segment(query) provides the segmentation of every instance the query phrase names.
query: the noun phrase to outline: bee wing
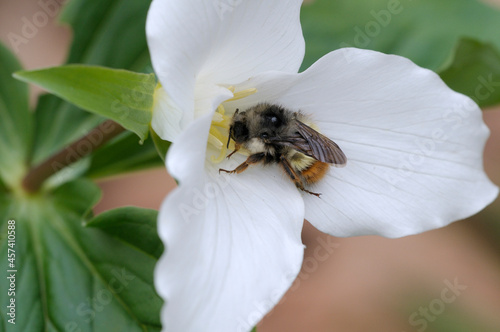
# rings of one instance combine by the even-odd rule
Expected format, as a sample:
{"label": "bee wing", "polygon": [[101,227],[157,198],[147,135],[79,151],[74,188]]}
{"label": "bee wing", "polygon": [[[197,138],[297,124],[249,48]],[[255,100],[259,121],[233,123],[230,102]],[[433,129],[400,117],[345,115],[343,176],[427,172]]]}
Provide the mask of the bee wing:
{"label": "bee wing", "polygon": [[279,140],[281,144],[288,146],[302,153],[319,161],[342,166],[346,164],[347,160],[346,156],[337,144],[328,138],[307,125],[298,120],[294,120],[297,122],[297,135]]}

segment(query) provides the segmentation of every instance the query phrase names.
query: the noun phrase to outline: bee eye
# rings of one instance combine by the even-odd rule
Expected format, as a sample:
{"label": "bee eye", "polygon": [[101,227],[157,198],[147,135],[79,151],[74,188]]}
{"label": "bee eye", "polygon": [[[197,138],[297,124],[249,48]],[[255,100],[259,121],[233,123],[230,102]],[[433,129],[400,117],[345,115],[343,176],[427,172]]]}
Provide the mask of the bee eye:
{"label": "bee eye", "polygon": [[278,119],[276,116],[272,116],[274,117],[271,117],[271,123],[273,124],[277,124],[279,120]]}
{"label": "bee eye", "polygon": [[269,134],[266,132],[264,132],[260,134],[260,138],[265,139],[269,138]]}
{"label": "bee eye", "polygon": [[238,121],[230,128],[230,132],[231,136],[236,142],[240,142],[244,141],[248,138],[249,132],[248,127],[243,123],[239,121]]}

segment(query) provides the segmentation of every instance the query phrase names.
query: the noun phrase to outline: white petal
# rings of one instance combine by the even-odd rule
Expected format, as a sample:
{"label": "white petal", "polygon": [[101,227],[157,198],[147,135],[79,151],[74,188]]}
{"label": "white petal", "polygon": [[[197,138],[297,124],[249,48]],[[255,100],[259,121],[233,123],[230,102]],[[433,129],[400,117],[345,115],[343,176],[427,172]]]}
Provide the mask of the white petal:
{"label": "white petal", "polygon": [[[176,148],[175,141],[181,136],[180,140],[185,140],[188,134],[181,135],[182,131],[188,127],[191,123],[189,122],[185,123],[182,119],[182,112],[173,104],[171,99],[167,94],[165,90],[160,87],[155,90],[155,100],[153,108],[153,117],[151,125],[155,132],[163,139],[174,143],[170,149],[167,158],[176,156],[172,162],[170,171],[172,176],[179,178],[175,174],[175,169],[179,169],[178,165],[183,165],[190,158],[186,158],[186,154],[193,154],[192,158],[199,158],[201,161],[204,157],[197,149],[185,151],[182,147],[180,151]],[[203,127],[198,129],[198,133],[196,147],[203,146],[207,139],[211,120],[216,108],[223,101],[233,96],[231,92],[225,88],[213,85],[207,85],[200,88],[195,101],[195,106],[194,110],[198,117],[205,116],[206,121],[202,121],[197,125]],[[179,151],[179,153],[171,153],[171,151]]]}
{"label": "white petal", "polygon": [[179,135],[193,120],[193,118],[197,118],[207,114],[213,115],[214,111],[220,103],[233,96],[232,92],[226,88],[211,84],[197,84],[193,110],[191,118],[185,117],[183,111],[177,107],[165,90],[161,86],[155,90],[152,121],[151,124],[155,131],[162,139],[173,142]]}
{"label": "white petal", "polygon": [[152,111],[152,120],[151,125],[154,131],[163,139],[171,142],[179,135],[182,130],[181,126],[182,114],[182,110],[176,107],[176,106],[163,88],[159,87],[155,90],[154,99],[154,103]]}
{"label": "white petal", "polygon": [[[242,155],[236,155],[218,166],[207,162],[207,168],[200,174],[198,165],[184,165],[187,169],[182,176],[187,177],[174,192],[169,195],[160,210],[159,223],[159,233],[167,248],[160,260],[155,271],[155,282],[158,292],[167,301],[161,313],[164,331],[172,332],[222,332],[249,331],[279,300],[292,283],[300,269],[303,253],[300,236],[303,220],[304,207],[300,195],[290,182],[284,182],[281,173],[274,167],[255,166],[238,175],[218,174],[218,167],[232,169],[245,159]],[[196,123],[187,130],[193,130],[192,136],[196,136]],[[186,148],[192,147],[192,142],[185,142]]]}
{"label": "white petal", "polygon": [[498,196],[498,188],[491,183],[484,172],[482,164],[482,153],[489,131],[483,122],[480,109],[467,97],[450,90],[435,73],[417,66],[405,58],[357,49],[344,49],[328,54],[303,73],[298,75],[271,73],[258,76],[240,87],[252,86],[258,89],[258,93],[245,99],[249,105],[259,99],[280,104],[310,114],[322,132],[338,143],[347,156],[348,162],[346,168],[332,168],[328,176],[311,190],[324,194],[319,198],[305,194],[306,219],[322,231],[339,236],[378,234],[390,237],[404,236],[443,226],[451,222],[477,213]]}
{"label": "white petal", "polygon": [[302,61],[304,52],[304,43],[299,18],[301,0],[242,0],[220,1],[184,0],[180,1],[168,0],[153,0],[148,14],[146,30],[153,66],[174,106],[182,111],[189,122],[193,117],[195,83],[202,81],[207,84],[230,84],[242,81],[260,72],[274,69],[296,73]]}

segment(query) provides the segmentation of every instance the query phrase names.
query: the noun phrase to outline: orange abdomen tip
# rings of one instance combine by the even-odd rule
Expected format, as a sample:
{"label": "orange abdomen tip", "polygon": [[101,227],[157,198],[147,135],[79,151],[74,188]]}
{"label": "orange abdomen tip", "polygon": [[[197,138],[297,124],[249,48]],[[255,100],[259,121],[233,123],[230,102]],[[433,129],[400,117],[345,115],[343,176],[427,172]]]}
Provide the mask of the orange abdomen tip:
{"label": "orange abdomen tip", "polygon": [[319,161],[315,161],[312,165],[305,169],[301,171],[301,175],[308,184],[311,184],[317,182],[323,178],[326,174],[327,173],[329,168],[329,164]]}

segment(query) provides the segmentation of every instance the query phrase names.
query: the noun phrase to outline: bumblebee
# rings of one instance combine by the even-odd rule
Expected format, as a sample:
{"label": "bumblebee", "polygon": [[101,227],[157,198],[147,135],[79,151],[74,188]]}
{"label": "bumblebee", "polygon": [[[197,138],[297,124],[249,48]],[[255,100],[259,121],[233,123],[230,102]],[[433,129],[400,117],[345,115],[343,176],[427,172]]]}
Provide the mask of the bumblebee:
{"label": "bumblebee", "polygon": [[238,174],[246,170],[250,164],[262,163],[266,164],[277,163],[300,190],[319,197],[320,193],[311,192],[304,186],[315,183],[323,178],[328,171],[331,164],[338,166],[344,166],[347,160],[346,156],[337,144],[311,127],[310,122],[306,116],[299,112],[295,112],[278,105],[262,103],[241,112],[237,109],[231,120],[227,147],[232,139],[235,143],[235,150],[226,157],[229,158],[242,147],[251,154],[245,161],[233,170],[219,169],[219,172],[234,173]]}

